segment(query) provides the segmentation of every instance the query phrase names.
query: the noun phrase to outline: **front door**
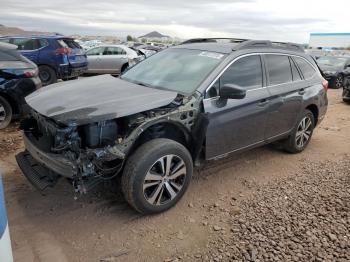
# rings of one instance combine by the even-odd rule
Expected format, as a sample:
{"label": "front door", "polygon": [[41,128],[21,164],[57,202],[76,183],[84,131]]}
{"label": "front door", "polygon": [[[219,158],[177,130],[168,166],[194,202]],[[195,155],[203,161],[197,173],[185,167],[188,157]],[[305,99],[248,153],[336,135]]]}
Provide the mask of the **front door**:
{"label": "front door", "polygon": [[106,47],[96,47],[92,49],[91,49],[86,52],[88,63],[88,72],[91,73],[99,73],[103,71],[101,67],[101,61],[105,48]]}
{"label": "front door", "polygon": [[38,58],[39,52],[38,50],[40,46],[39,40],[38,39],[28,38],[20,37],[22,38],[14,38],[11,43],[17,45],[18,48],[17,48],[23,56],[24,56],[33,62],[37,64],[38,62]]}
{"label": "front door", "polygon": [[[269,105],[269,93],[264,85],[261,59],[260,55],[250,55],[239,58],[227,68],[211,88],[208,89],[207,95],[204,101],[204,110],[208,113],[209,121],[206,138],[206,158],[211,159],[232,152],[262,143],[264,143],[266,119]],[[232,99],[222,100],[219,95],[221,86],[226,84],[233,84],[238,86],[247,90],[246,97],[242,99]]]}

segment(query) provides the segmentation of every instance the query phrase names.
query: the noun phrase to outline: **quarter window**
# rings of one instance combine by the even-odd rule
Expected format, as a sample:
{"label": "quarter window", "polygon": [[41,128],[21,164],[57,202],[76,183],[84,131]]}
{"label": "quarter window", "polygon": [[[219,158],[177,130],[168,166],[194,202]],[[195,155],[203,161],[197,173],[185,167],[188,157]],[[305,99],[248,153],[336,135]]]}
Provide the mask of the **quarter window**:
{"label": "quarter window", "polygon": [[269,54],[265,56],[266,58],[267,67],[269,80],[269,84],[272,85],[282,84],[285,83],[292,82],[292,73],[290,64],[288,56],[282,55],[269,55]]}
{"label": "quarter window", "polygon": [[305,79],[309,79],[312,78],[316,71],[315,70],[310,64],[303,59],[298,57],[294,57],[295,60],[299,67],[302,72],[303,75]]}
{"label": "quarter window", "polygon": [[262,87],[263,82],[262,77],[262,68],[260,56],[256,55],[251,55],[253,56],[248,56],[241,58],[232,64],[223,74],[220,79],[220,86],[227,84],[233,84],[242,87],[246,89],[250,89]]}

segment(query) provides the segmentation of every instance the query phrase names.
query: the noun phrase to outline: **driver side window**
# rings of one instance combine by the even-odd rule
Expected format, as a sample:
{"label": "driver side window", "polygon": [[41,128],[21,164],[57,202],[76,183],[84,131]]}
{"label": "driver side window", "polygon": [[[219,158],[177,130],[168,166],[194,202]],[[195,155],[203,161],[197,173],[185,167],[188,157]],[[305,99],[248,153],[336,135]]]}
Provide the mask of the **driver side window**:
{"label": "driver side window", "polygon": [[209,98],[219,96],[219,91],[222,86],[226,84],[231,84],[236,85],[242,88],[247,90],[262,87],[263,85],[263,81],[262,66],[261,59],[259,55],[252,55],[250,56],[242,57],[229,66],[226,70],[207,92],[207,97]]}

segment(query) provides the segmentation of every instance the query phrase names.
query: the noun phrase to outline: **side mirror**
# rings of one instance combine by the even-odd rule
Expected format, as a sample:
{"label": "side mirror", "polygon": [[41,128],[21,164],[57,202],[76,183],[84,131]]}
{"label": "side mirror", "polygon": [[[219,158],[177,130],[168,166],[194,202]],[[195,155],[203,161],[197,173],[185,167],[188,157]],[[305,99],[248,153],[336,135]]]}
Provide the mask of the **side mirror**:
{"label": "side mirror", "polygon": [[243,89],[235,85],[231,84],[226,84],[222,87],[220,87],[220,98],[225,99],[241,99],[245,98],[246,94],[246,90]]}

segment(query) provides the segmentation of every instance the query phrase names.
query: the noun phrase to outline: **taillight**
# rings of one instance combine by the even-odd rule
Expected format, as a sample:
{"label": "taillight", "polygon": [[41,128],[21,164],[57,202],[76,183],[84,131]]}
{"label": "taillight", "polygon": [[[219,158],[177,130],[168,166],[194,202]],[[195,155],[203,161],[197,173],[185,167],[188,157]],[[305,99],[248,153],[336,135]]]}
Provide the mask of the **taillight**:
{"label": "taillight", "polygon": [[55,53],[58,54],[63,55],[65,54],[69,54],[73,51],[72,50],[71,48],[63,47],[61,48],[59,48],[55,50]]}
{"label": "taillight", "polygon": [[38,70],[36,69],[25,69],[23,73],[25,77],[29,77],[28,78],[37,76],[38,74]]}
{"label": "taillight", "polygon": [[329,84],[327,80],[323,79],[322,84],[322,85],[326,92],[328,89]]}

